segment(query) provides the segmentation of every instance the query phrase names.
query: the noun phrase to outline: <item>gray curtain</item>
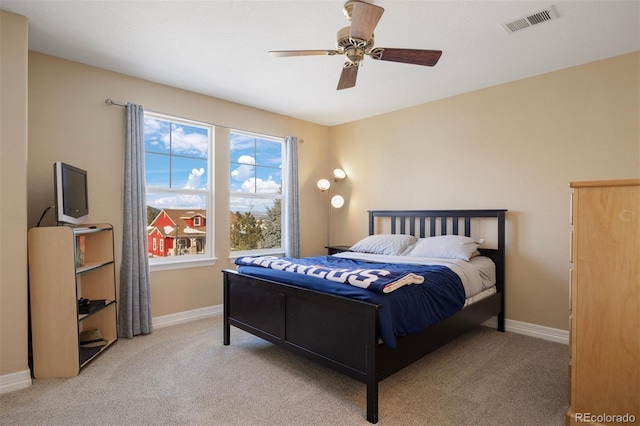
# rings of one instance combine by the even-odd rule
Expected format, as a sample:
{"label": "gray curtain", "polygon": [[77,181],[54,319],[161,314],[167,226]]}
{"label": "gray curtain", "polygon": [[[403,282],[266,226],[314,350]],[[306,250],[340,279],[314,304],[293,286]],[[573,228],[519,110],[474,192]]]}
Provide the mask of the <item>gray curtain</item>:
{"label": "gray curtain", "polygon": [[144,162],[144,111],[143,106],[127,103],[127,117],[126,136],[124,156],[124,185],[122,258],[120,276],[120,300],[119,309],[120,317],[118,333],[119,337],[131,338],[136,335],[152,333],[152,320],[151,315],[147,233]]}
{"label": "gray curtain", "polygon": [[285,181],[282,208],[283,232],[283,247],[285,251],[285,256],[296,258],[300,256],[299,194],[298,171],[298,154],[297,150],[298,140],[296,137],[286,136],[284,145]]}

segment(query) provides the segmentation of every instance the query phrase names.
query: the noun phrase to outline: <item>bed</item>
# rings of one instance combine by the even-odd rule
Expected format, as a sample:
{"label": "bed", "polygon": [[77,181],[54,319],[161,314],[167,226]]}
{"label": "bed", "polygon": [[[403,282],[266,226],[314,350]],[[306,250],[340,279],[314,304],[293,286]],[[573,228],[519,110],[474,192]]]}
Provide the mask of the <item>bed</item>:
{"label": "bed", "polygon": [[[495,287],[491,293],[471,303],[466,302],[461,309],[418,331],[399,335],[385,341],[381,336],[382,321],[386,299],[368,298],[364,300],[298,285],[297,278],[288,277],[286,282],[273,278],[257,276],[235,270],[224,270],[223,344],[230,345],[231,325],[275,344],[289,349],[366,384],[366,419],[373,424],[378,422],[378,383],[398,371],[469,330],[492,318],[497,316],[497,330],[504,331],[505,210],[373,210],[369,212],[369,236],[382,234],[414,236],[422,240],[447,235],[476,236],[476,228],[495,235],[485,235],[493,248],[485,248],[483,243],[478,249],[479,258],[489,258],[495,266]],[[388,296],[421,286],[421,284],[411,284],[393,291]]]}

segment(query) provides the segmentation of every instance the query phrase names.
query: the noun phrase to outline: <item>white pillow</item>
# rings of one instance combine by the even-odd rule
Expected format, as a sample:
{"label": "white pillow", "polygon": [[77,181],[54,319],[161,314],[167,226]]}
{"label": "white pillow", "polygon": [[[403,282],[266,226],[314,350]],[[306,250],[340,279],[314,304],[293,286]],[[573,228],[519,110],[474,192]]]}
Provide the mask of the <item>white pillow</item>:
{"label": "white pillow", "polygon": [[395,234],[377,234],[366,237],[355,244],[349,250],[356,252],[389,255],[404,255],[406,251],[410,250],[419,239],[419,238],[411,235]]}
{"label": "white pillow", "polygon": [[479,239],[475,240],[465,236],[451,235],[437,236],[420,239],[413,248],[407,255],[413,257],[421,257],[440,258],[469,260],[476,255],[479,245],[483,243],[485,239]]}

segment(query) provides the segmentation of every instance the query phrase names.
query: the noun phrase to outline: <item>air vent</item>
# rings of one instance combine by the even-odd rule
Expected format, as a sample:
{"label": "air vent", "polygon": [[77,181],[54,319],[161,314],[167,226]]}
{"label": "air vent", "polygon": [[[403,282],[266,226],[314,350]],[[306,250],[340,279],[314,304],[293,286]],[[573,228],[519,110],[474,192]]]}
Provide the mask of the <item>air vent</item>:
{"label": "air vent", "polygon": [[508,23],[502,24],[503,28],[510,34],[517,31],[551,20],[558,18],[558,15],[553,5],[548,8],[540,11],[525,17],[517,19],[513,21]]}

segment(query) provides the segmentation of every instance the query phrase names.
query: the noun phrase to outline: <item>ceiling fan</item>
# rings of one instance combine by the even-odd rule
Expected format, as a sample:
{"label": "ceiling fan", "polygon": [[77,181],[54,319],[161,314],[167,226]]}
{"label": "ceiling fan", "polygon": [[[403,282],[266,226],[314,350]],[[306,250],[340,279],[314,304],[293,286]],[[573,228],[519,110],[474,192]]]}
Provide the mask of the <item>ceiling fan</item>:
{"label": "ceiling fan", "polygon": [[330,55],[343,54],[347,57],[336,90],[341,90],[355,86],[359,66],[366,54],[376,60],[388,61],[428,66],[435,66],[443,52],[439,50],[430,50],[374,47],[374,36],[373,32],[384,11],[382,7],[356,0],[350,0],[345,3],[343,11],[352,25],[342,28],[337,32],[336,50],[300,50],[268,51],[269,55],[278,57],[295,56]]}

